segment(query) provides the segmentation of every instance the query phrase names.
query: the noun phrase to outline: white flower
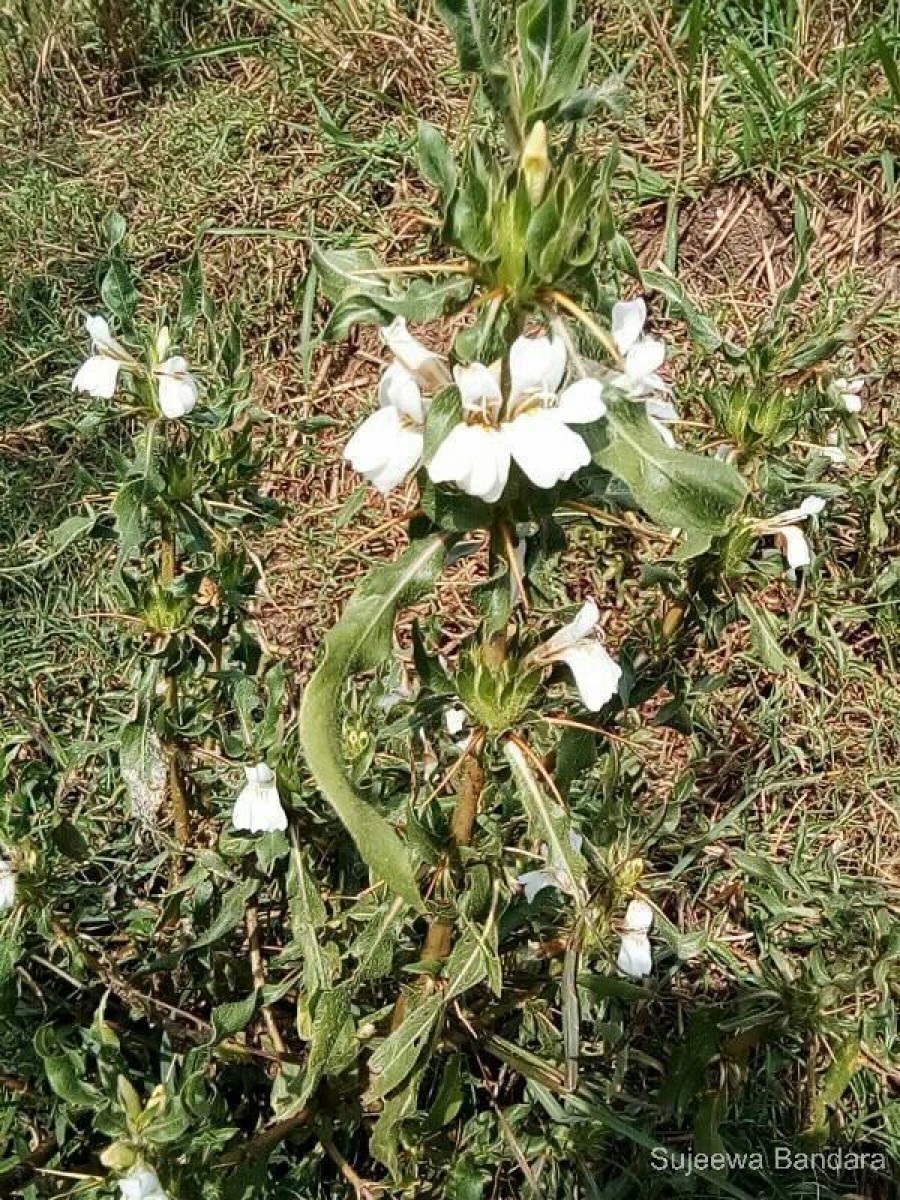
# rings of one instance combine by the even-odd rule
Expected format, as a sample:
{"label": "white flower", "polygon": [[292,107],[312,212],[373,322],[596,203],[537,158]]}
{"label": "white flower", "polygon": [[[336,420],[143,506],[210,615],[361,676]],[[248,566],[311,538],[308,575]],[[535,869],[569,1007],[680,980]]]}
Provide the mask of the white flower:
{"label": "white flower", "polygon": [[154,1170],[145,1164],[139,1163],[132,1168],[128,1173],[119,1180],[119,1184],[121,1200],[169,1200]]}
{"label": "white flower", "polygon": [[84,322],[92,343],[92,353],[79,369],[72,382],[72,390],[87,393],[96,398],[107,399],[112,397],[116,388],[119,372],[123,365],[134,366],[133,361],[123,346],[112,335],[107,321],[101,316],[88,316]]}
{"label": "white flower", "polygon": [[244,768],[247,781],[235,802],[232,817],[232,823],[235,829],[256,833],[287,829],[288,821],[278,793],[274,772],[264,762]]}
{"label": "white flower", "polygon": [[647,934],[653,923],[653,910],[645,900],[633,899],[629,904],[626,911],[617,962],[618,969],[623,973],[634,978],[641,978],[649,974],[652,968],[652,956],[650,944]]}
{"label": "white flower", "polygon": [[865,380],[861,377],[855,377],[850,379],[838,378],[833,381],[832,388],[837,397],[848,413],[857,414],[862,410],[862,399],[861,394],[865,385]]}
{"label": "white flower", "polygon": [[582,379],[559,391],[566,368],[566,348],[562,340],[543,337],[519,337],[510,349],[510,394],[505,410],[497,371],[478,363],[454,368],[454,378],[460,393],[464,416],[440,445],[427,471],[435,483],[453,482],[464,491],[489,503],[498,501],[506,485],[511,461],[515,461],[531,482],[542,489],[551,488],[590,462],[591,456],[586,442],[568,426],[596,421],[605,415],[606,407],[602,397],[603,385],[597,379]]}
{"label": "white flower", "polygon": [[403,317],[397,317],[392,324],[381,331],[382,338],[397,360],[386,369],[379,384],[379,409],[365,420],[345,447],[344,456],[356,470],[384,494],[400,484],[420,464],[423,450],[426,400],[422,389],[439,390],[450,383],[450,375],[442,358],[429,350],[410,334]]}
{"label": "white flower", "polygon": [[790,573],[809,565],[812,560],[811,548],[803,531],[799,526],[811,516],[818,516],[826,506],[826,500],[817,496],[808,496],[802,502],[799,507],[785,511],[773,517],[757,522],[756,526],[758,533],[774,535],[780,542]]}
{"label": "white flower", "polygon": [[184,357],[177,355],[167,358],[154,367],[153,374],[157,381],[159,407],[164,417],[171,420],[182,418],[193,409],[198,399],[199,388],[196,380],[188,368],[188,364]]}
{"label": "white flower", "polygon": [[846,450],[840,445],[837,431],[834,431],[828,435],[827,443],[817,448],[817,452],[837,466],[847,465],[848,457]]}
{"label": "white flower", "polygon": [[16,874],[11,865],[4,859],[0,858],[0,911],[11,909],[16,904],[17,885]]}
{"label": "white flower", "polygon": [[595,602],[591,600],[585,603],[572,621],[563,627],[526,659],[526,665],[547,666],[559,661],[565,662],[571,670],[583,704],[591,711],[598,711],[616,694],[622,670],[603,645],[596,628],[599,622],[599,610]]}
{"label": "white flower", "polygon": [[462,732],[466,725],[468,720],[468,715],[465,709],[457,706],[447,709],[444,714],[444,721],[447,731],[451,737],[457,737]]}
{"label": "white flower", "polygon": [[[570,875],[565,864],[552,858],[546,867],[524,873],[518,876],[516,882],[523,887],[527,903],[531,904],[540,891],[548,887],[554,887],[568,894],[572,894]],[[572,829],[569,834],[569,843],[573,850],[579,854],[584,837]],[[547,846],[543,845],[542,852],[546,857]]]}
{"label": "white flower", "polygon": [[[631,301],[619,301],[614,304],[612,312],[612,336],[616,346],[623,358],[623,370],[614,377],[613,385],[633,398],[642,398],[655,393],[666,392],[669,388],[657,373],[665,359],[665,344],[659,339],[643,335],[643,331],[647,316],[646,305],[642,297]],[[674,414],[670,416],[658,416],[658,419],[677,419],[677,413],[670,404],[663,411]]]}

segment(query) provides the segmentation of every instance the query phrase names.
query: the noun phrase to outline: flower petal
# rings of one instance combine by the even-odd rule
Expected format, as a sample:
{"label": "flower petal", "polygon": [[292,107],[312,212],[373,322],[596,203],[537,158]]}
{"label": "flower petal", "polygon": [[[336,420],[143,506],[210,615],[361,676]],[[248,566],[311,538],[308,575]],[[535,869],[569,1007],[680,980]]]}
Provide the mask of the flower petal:
{"label": "flower petal", "polygon": [[396,362],[390,365],[383,374],[379,383],[379,391],[378,395],[380,406],[391,406],[417,424],[424,423],[424,407],[421,391],[415,376],[400,363]]}
{"label": "flower petal", "polygon": [[652,954],[650,944],[646,934],[640,933],[627,933],[622,936],[621,943],[617,959],[617,967],[624,974],[634,978],[642,978],[650,974],[652,967]]}
{"label": "flower petal", "polygon": [[366,474],[374,470],[379,470],[390,460],[393,442],[402,428],[402,424],[399,412],[394,406],[381,408],[366,418],[350,439],[345,447],[343,455],[360,474]]}
{"label": "flower petal", "polygon": [[582,702],[587,709],[594,712],[598,711],[616,695],[622,672],[620,667],[600,642],[585,640],[561,652],[558,657],[568,665],[574,677]]}
{"label": "flower petal", "polygon": [[562,480],[569,479],[579,468],[588,464],[591,459],[590,451],[582,438],[567,427],[552,410],[532,409],[521,414],[512,421],[503,424],[501,431],[512,456],[530,481],[540,488],[550,488]]}
{"label": "flower petal", "polygon": [[159,406],[164,416],[169,419],[177,419],[189,413],[196,404],[199,392],[197,382],[191,374],[185,359],[180,356],[173,356],[160,364],[155,373],[158,381],[158,394]]}
{"label": "flower petal", "polygon": [[636,898],[631,900],[626,910],[624,921],[624,930],[629,933],[647,933],[652,926],[654,918],[654,912],[648,902],[640,898]]}
{"label": "flower petal", "polygon": [[443,358],[430,350],[409,332],[405,318],[398,315],[391,324],[381,329],[382,340],[402,365],[427,387],[435,392],[451,382],[450,373]]}
{"label": "flower petal", "polygon": [[548,661],[557,658],[561,652],[574,646],[588,637],[598,624],[600,616],[598,606],[594,600],[587,600],[572,621],[561,627],[542,647],[541,657]]}
{"label": "flower petal", "polygon": [[529,904],[533,902],[538,893],[548,887],[557,887],[557,879],[551,871],[544,869],[524,873],[517,877],[516,882],[523,887],[526,900]]}
{"label": "flower petal", "polygon": [[543,395],[554,395],[559,388],[565,372],[567,355],[565,343],[560,339],[545,336],[523,337],[517,338],[510,349],[510,399],[514,402],[525,394],[536,392]]}
{"label": "flower petal", "polygon": [[801,529],[795,526],[786,525],[777,531],[782,542],[782,547],[784,555],[789,567],[793,570],[808,566],[811,562],[811,550],[805,535]]}
{"label": "flower petal", "polygon": [[85,326],[91,339],[94,350],[111,357],[128,358],[127,353],[122,345],[111,333],[109,325],[105,318],[99,315],[85,317]]}
{"label": "flower petal", "polygon": [[827,504],[826,499],[815,495],[811,495],[804,498],[799,507],[799,511],[805,516],[818,516],[825,508]]}
{"label": "flower petal", "polygon": [[640,340],[625,354],[625,372],[633,381],[641,381],[648,385],[648,377],[652,376],[665,361],[665,345],[661,340],[647,337]]}
{"label": "flower petal", "polygon": [[585,378],[567,387],[560,395],[555,411],[559,418],[566,424],[574,424],[591,423],[605,416],[607,409],[602,397],[603,385],[598,379]]}
{"label": "flower petal", "polygon": [[647,315],[645,302],[642,297],[631,301],[620,301],[614,304],[612,311],[612,337],[618,349],[622,355],[627,354],[641,336]]}
{"label": "flower petal", "polygon": [[109,399],[114,395],[121,366],[120,362],[104,355],[94,355],[87,359],[78,370],[72,382],[72,391],[87,393],[97,399]]}
{"label": "flower petal", "polygon": [[472,453],[468,470],[458,482],[464,491],[489,503],[495,503],[500,497],[506,485],[510,464],[509,450],[499,430],[473,425],[470,441]]}
{"label": "flower petal", "polygon": [[486,408],[490,411],[502,404],[502,395],[499,383],[494,374],[489,368],[479,363],[454,366],[453,376],[464,406],[468,411],[481,412]]}
{"label": "flower petal", "polygon": [[380,491],[385,494],[401,483],[420,463],[425,439],[421,430],[406,427],[397,408],[390,406],[378,410],[367,418],[345,446],[344,455],[351,465]]}

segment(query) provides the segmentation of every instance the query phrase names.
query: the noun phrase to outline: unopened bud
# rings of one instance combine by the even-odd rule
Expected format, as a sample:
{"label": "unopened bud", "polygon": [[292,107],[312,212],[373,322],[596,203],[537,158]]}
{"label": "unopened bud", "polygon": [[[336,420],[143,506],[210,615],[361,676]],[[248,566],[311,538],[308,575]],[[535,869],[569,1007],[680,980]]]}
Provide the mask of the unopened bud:
{"label": "unopened bud", "polygon": [[547,130],[544,121],[537,121],[530,131],[521,155],[520,165],[529,198],[533,207],[537,206],[542,200],[550,173],[550,162],[548,152]]}

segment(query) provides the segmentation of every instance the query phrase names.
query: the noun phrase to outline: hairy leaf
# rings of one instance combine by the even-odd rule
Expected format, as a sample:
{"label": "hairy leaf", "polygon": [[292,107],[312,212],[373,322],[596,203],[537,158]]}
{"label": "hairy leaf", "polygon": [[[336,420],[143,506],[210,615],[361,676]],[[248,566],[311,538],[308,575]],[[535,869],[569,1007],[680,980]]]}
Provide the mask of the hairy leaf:
{"label": "hairy leaf", "polygon": [[642,405],[624,400],[609,402],[606,421],[607,442],[594,456],[599,465],[627,484],[635,501],[654,521],[667,528],[679,527],[688,535],[715,535],[725,531],[731,518],[743,503],[747,492],[746,484],[733,466],[714,458],[667,446],[651,423]]}
{"label": "hairy leaf", "polygon": [[388,822],[354,790],[347,773],[342,750],[340,711],[343,687],[350,674],[374,668],[390,655],[392,631],[398,609],[427,592],[437,579],[446,551],[444,539],[437,537],[412,545],[396,562],[375,569],[359,586],[343,615],[326,640],[325,657],[306,687],[299,717],[299,729],[309,768],[323,793],[341,819],[373,873],[418,910],[422,905],[413,871],[403,845]]}

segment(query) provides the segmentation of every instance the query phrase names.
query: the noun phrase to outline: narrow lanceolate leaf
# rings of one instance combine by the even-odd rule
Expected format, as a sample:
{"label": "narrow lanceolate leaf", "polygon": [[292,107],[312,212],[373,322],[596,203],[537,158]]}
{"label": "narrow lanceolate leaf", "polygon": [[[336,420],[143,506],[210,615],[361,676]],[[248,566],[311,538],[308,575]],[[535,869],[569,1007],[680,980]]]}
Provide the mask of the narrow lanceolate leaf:
{"label": "narrow lanceolate leaf", "polygon": [[566,890],[577,899],[581,893],[581,881],[584,875],[585,865],[583,858],[572,846],[569,839],[569,818],[560,805],[549,798],[533,772],[526,756],[519,744],[509,739],[504,745],[504,753],[511,766],[527,814],[533,828],[547,846],[547,857],[567,885]]}
{"label": "narrow lanceolate leaf", "polygon": [[664,528],[680,528],[690,537],[721,534],[726,530],[731,519],[744,502],[747,492],[746,484],[733,466],[714,458],[667,446],[649,420],[643,406],[627,400],[609,401],[606,422],[607,441],[594,455],[599,465],[627,484],[637,505]]}
{"label": "narrow lanceolate leaf", "polygon": [[413,870],[402,843],[391,825],[355,791],[348,777],[342,750],[340,710],[344,683],[355,672],[373,669],[390,655],[393,627],[398,610],[426,593],[436,581],[447,550],[443,538],[434,538],[412,545],[396,562],[375,569],[359,586],[340,620],[327,637],[324,659],[309,681],[300,708],[299,729],[309,768],[327,800],[331,803],[373,873],[418,910],[423,909]]}
{"label": "narrow lanceolate leaf", "polygon": [[393,961],[394,953],[406,906],[402,898],[397,898],[381,907],[353,942],[349,952],[358,959],[353,978],[355,983],[381,978],[390,973]]}
{"label": "narrow lanceolate leaf", "polygon": [[381,1098],[401,1085],[413,1070],[443,1011],[443,999],[439,996],[433,996],[426,999],[415,1008],[409,1011],[401,1025],[381,1044],[371,1057],[369,1064],[373,1078],[370,1091],[373,1098]]}

